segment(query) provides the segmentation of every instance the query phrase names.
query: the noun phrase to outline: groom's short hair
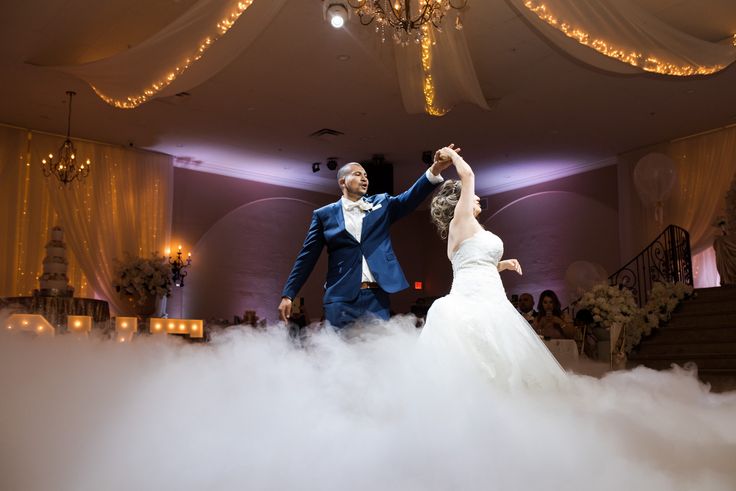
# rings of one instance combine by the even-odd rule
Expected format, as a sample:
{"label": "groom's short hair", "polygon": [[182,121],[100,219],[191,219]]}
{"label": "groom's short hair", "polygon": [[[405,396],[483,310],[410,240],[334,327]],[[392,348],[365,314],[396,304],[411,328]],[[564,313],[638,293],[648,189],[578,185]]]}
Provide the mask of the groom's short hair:
{"label": "groom's short hair", "polygon": [[341,167],[338,171],[337,176],[337,180],[339,185],[340,180],[350,174],[352,166],[362,166],[360,163],[356,162],[349,162]]}

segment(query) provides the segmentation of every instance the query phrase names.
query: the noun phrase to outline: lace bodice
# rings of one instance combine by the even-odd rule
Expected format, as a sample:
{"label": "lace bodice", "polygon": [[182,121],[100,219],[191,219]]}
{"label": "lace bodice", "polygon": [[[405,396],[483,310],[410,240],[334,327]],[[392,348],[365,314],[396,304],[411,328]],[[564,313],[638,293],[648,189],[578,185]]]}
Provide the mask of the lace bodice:
{"label": "lace bodice", "polygon": [[451,259],[454,275],[451,294],[459,294],[469,296],[487,298],[501,296],[505,298],[506,294],[502,284],[498,270],[498,264],[503,254],[503,242],[499,237],[489,231],[484,230],[478,232],[461,243]]}

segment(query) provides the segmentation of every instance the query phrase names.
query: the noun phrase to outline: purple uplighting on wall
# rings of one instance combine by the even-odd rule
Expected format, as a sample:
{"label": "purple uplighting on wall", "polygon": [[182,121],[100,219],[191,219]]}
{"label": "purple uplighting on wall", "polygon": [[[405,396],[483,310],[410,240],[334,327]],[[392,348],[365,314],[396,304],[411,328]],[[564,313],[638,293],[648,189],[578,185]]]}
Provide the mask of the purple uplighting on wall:
{"label": "purple uplighting on wall", "polygon": [[[504,165],[487,166],[482,170],[476,172],[476,187],[478,194],[483,195],[493,194],[532,186],[575,175],[580,173],[615,164],[615,158],[596,162],[582,162],[571,159],[535,159],[531,160],[510,162]],[[485,166],[477,166],[481,168]]]}

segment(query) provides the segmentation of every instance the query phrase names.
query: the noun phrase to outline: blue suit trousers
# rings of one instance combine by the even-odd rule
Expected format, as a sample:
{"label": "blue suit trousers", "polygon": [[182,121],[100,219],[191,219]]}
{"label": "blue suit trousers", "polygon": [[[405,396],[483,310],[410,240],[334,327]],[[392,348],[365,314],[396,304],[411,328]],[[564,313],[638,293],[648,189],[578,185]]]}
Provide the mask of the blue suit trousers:
{"label": "blue suit trousers", "polygon": [[348,302],[333,302],[324,305],[325,317],[334,328],[339,330],[359,320],[367,320],[371,318],[378,318],[387,321],[390,317],[389,294],[379,288],[373,288],[371,289],[361,289],[358,296],[355,300]]}

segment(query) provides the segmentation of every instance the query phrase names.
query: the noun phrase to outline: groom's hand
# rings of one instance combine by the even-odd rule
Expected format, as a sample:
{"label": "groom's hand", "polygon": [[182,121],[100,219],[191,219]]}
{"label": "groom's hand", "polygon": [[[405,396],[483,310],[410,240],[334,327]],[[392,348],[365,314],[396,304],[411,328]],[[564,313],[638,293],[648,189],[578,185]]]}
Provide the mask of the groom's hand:
{"label": "groom's hand", "polygon": [[[452,157],[443,149],[435,151],[433,164],[430,168],[430,172],[434,175],[439,175],[443,171],[452,165]],[[455,148],[454,144],[451,143],[447,148],[452,149],[459,154],[461,150],[459,147]]]}
{"label": "groom's hand", "polygon": [[291,316],[292,310],[292,300],[287,297],[282,297],[280,304],[278,308],[281,321],[287,322],[289,317]]}

